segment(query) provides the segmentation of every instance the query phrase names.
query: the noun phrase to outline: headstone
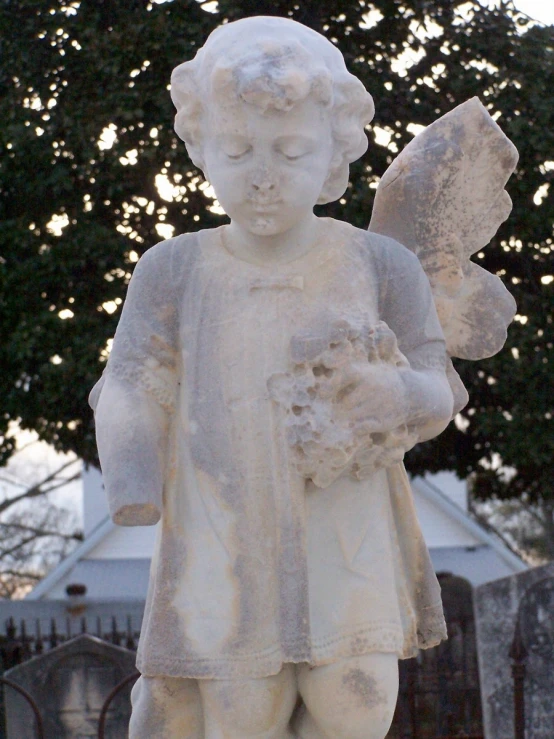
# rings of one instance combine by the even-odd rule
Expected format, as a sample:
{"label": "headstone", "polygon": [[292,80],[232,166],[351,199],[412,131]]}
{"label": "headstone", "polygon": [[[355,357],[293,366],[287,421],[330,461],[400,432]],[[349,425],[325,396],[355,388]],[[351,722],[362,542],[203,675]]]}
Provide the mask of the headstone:
{"label": "headstone", "polygon": [[[109,693],[118,683],[135,670],[135,652],[111,645],[91,635],[81,635],[40,656],[32,659],[8,671],[5,676],[25,689],[35,700],[43,717],[45,736],[60,739],[96,739],[98,732],[98,722],[103,704]],[[12,689],[5,687],[5,697],[8,739],[35,739],[36,733],[31,709],[27,701]],[[106,720],[106,739],[121,739],[127,736],[127,728],[130,716],[130,704],[129,697],[131,686],[127,686],[113,701]]]}
{"label": "headstone", "polygon": [[524,689],[525,721],[525,739],[553,739],[554,730],[554,562],[546,565],[483,585],[477,589],[475,602],[479,659],[485,730],[486,739],[513,739],[515,735],[514,722],[514,684],[510,654],[518,620],[522,646],[527,655]]}

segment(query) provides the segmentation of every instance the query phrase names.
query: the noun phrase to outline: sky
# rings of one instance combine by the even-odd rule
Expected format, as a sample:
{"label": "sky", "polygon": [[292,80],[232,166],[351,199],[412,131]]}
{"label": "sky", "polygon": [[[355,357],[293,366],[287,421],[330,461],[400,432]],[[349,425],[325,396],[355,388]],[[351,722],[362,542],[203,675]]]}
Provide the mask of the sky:
{"label": "sky", "polygon": [[[522,12],[529,16],[546,24],[554,24],[554,0],[514,0],[515,6]],[[201,3],[204,9],[210,12],[214,12],[217,5],[217,1],[207,2],[204,0],[196,0]],[[483,5],[493,6],[498,4],[499,0],[480,0]],[[153,0],[154,3],[161,4],[168,1],[166,0]]]}
{"label": "sky", "polygon": [[[529,16],[546,24],[554,24],[554,0],[514,0],[514,5],[522,12]],[[489,4],[496,4],[494,0]]]}

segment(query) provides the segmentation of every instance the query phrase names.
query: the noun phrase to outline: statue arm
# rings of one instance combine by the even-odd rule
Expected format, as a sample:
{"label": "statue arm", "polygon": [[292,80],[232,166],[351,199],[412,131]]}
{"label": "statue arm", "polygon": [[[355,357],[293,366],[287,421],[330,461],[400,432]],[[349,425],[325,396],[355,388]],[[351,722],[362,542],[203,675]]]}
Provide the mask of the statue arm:
{"label": "statue arm", "polygon": [[[341,383],[348,393],[341,401],[341,408],[356,426],[360,425],[369,432],[395,432],[406,427],[412,444],[432,438],[442,432],[453,417],[454,406],[453,395],[446,372],[444,343],[438,342],[417,347],[425,349],[427,364],[422,366],[421,358],[412,352],[402,354],[397,345],[397,339],[391,325],[383,324],[378,331],[396,356],[381,356],[380,360],[354,365],[344,372]],[[401,433],[398,437],[398,443],[405,443]],[[348,387],[356,387],[351,392]]]}
{"label": "statue arm", "polygon": [[401,377],[406,391],[408,411],[407,425],[417,427],[419,441],[426,441],[440,434],[446,427],[452,418],[453,410],[453,395],[444,370],[424,369],[415,370],[409,368],[401,370]]}
{"label": "statue arm", "polygon": [[448,373],[449,360],[447,356],[444,336],[438,318],[429,282],[417,258],[397,242],[377,237],[383,250],[381,264],[381,316],[396,336],[399,350],[408,360],[409,366],[398,368],[405,394],[406,424],[417,431],[419,441],[425,441],[441,433],[446,427],[458,409],[455,405]]}
{"label": "statue arm", "polygon": [[177,383],[176,357],[177,314],[175,296],[170,288],[171,254],[166,242],[148,251],[138,263],[132,278],[105,372],[90,394],[90,403],[95,412],[96,435],[100,461],[112,519],[116,524],[128,526],[154,525],[161,516],[169,427],[174,408]]}
{"label": "statue arm", "polygon": [[126,526],[153,525],[160,519],[162,505],[162,495],[168,431],[168,415],[155,399],[145,392],[109,374],[102,387],[95,413],[97,443],[105,487],[108,498],[110,514],[116,524]]}

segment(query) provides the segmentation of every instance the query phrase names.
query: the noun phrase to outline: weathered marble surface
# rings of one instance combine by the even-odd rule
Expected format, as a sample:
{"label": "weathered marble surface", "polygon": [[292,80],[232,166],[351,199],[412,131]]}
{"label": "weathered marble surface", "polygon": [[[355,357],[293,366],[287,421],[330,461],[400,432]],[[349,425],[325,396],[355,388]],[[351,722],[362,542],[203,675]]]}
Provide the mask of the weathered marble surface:
{"label": "weathered marble surface", "polygon": [[[508,213],[504,184],[516,162],[513,148],[477,101],[461,106],[417,138],[382,180],[370,233],[333,219],[315,218],[313,206],[339,199],[347,188],[349,165],[367,149],[366,127],[374,114],[372,97],[347,70],[338,48],[318,34],[290,20],[260,17],[243,20],[217,28],[194,59],[173,70],[171,92],[177,111],[175,127],[195,164],[204,171],[231,223],[225,227],[176,237],[147,251],[135,269],[106,370],[91,394],[101,462],[113,519],[123,525],[161,524],[137,661],[143,676],[133,691],[132,739],[153,735],[203,737],[383,738],[391,721],[398,686],[397,661],[446,637],[439,587],[419,528],[402,459],[407,449],[440,433],[467,398],[449,356],[489,356],[501,347],[514,305],[499,281],[468,262],[470,253],[484,245]],[[407,248],[394,239],[400,222]],[[482,322],[475,297],[484,298]],[[479,184],[480,198],[469,196]]]}
{"label": "weathered marble surface", "polygon": [[[123,679],[134,672],[135,652],[111,645],[87,634],[75,638],[6,672],[5,676],[25,689],[34,699],[42,714],[46,739],[82,739],[96,737],[98,732],[98,722],[102,706],[109,693]],[[35,739],[36,734],[30,708],[26,700],[10,688],[4,688],[8,739]],[[125,736],[129,719],[129,699],[130,687],[113,702],[106,725],[106,739],[120,739]]]}
{"label": "weathered marble surface", "polygon": [[523,645],[528,653],[525,689],[526,739],[552,739],[554,730],[554,563],[480,586],[476,591],[475,604],[479,663],[486,737],[490,739],[514,739],[514,715],[512,662],[509,656],[519,612]]}

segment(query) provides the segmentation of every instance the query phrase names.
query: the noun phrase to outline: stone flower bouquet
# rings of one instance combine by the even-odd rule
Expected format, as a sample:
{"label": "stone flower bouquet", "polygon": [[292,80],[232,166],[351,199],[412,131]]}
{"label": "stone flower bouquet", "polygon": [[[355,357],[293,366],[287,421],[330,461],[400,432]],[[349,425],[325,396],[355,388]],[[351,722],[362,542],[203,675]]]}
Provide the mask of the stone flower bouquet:
{"label": "stone flower bouquet", "polygon": [[356,421],[352,409],[356,406],[361,386],[366,397],[372,392],[365,378],[368,366],[387,365],[396,368],[409,366],[408,361],[398,348],[395,336],[385,322],[380,321],[370,328],[357,327],[347,320],[339,320],[319,335],[309,334],[293,337],[291,344],[292,372],[273,374],[267,383],[272,399],[285,409],[287,438],[294,452],[295,464],[301,475],[312,480],[317,487],[325,488],[346,471],[357,479],[367,478],[377,469],[390,466],[401,461],[406,451],[413,447],[417,440],[417,430],[399,422],[386,431],[387,419],[376,427],[376,419],[360,418]]}

